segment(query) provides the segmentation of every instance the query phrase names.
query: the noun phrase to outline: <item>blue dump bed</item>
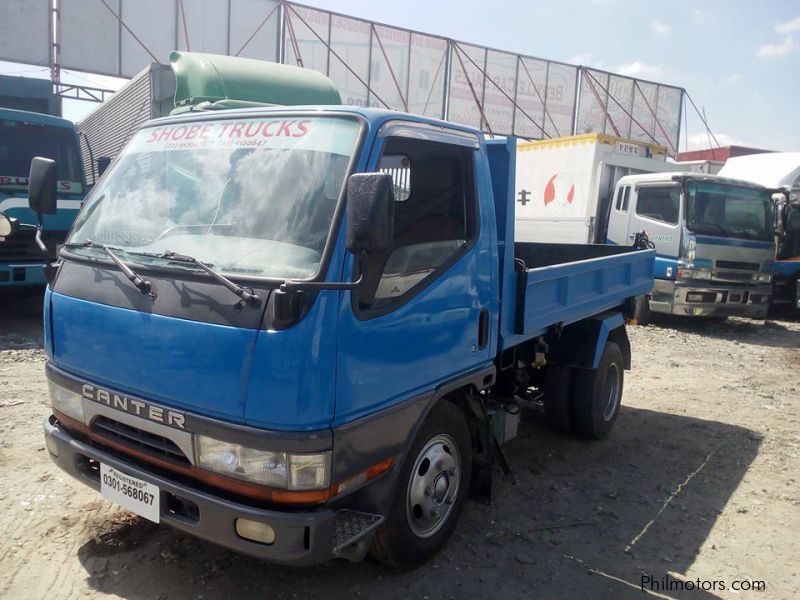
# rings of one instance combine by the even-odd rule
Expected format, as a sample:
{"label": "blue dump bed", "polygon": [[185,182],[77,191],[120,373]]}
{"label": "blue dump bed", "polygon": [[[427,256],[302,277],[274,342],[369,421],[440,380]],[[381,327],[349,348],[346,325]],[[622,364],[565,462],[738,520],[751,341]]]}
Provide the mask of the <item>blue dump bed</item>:
{"label": "blue dump bed", "polygon": [[514,248],[517,286],[514,334],[513,339],[503,339],[503,349],[542,334],[550,327],[557,324],[567,325],[593,316],[621,305],[626,299],[649,292],[652,288],[655,250],[639,250],[629,247],[598,245],[515,243]]}
{"label": "blue dump bed", "polygon": [[[622,305],[629,298],[648,293],[652,290],[656,250],[639,250],[632,247],[609,245],[535,243],[515,242],[515,198],[516,141],[513,137],[485,140],[497,222],[498,245],[500,258],[501,296],[499,338],[499,351],[503,351],[546,333],[553,326],[566,325],[595,317]],[[618,311],[616,319],[622,324],[622,314]]]}

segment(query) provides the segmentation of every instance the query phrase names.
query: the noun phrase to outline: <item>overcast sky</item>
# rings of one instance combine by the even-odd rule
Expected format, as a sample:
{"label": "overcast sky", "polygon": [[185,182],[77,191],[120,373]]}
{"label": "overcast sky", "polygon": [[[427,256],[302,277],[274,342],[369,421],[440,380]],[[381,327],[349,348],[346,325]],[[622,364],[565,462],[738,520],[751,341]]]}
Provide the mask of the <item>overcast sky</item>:
{"label": "overcast sky", "polygon": [[[796,0],[729,0],[656,2],[648,0],[475,1],[455,0],[405,0],[398,2],[377,2],[373,0],[306,0],[306,4],[390,24],[529,55],[586,65],[685,87],[697,104],[705,109],[712,130],[722,145],[738,144],[783,150],[800,151],[800,1]],[[690,108],[688,147],[708,147],[708,137]],[[94,107],[90,103],[66,101],[65,117],[78,120]],[[78,83],[90,81],[115,87],[115,81],[82,74],[64,78]],[[0,74],[24,71],[26,67],[0,63]],[[688,139],[682,131],[681,151]]]}

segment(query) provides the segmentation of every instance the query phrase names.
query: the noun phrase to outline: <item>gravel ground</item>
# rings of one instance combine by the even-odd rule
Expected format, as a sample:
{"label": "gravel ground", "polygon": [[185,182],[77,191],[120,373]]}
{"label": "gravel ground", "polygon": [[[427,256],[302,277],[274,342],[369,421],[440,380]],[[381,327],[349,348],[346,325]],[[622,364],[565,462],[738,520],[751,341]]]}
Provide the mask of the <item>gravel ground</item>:
{"label": "gravel ground", "polygon": [[[505,448],[513,476],[496,475],[494,499],[489,507],[470,501],[454,538],[436,560],[412,572],[396,574],[370,561],[356,564],[341,561],[306,569],[279,567],[247,558],[128,514],[54,468],[47,455],[40,427],[48,409],[37,297],[0,304],[0,558],[0,598],[96,597],[149,598],[420,598],[639,598],[642,578],[717,582],[715,591],[660,591],[659,597],[714,598],[798,598],[800,580],[800,323],[787,321],[758,322],[734,319],[719,325],[670,319],[653,326],[630,328],[634,369],[626,374],[624,405],[611,438],[599,443],[559,437],[534,422],[522,424],[519,437]],[[766,592],[731,592],[732,581],[764,581]]]}

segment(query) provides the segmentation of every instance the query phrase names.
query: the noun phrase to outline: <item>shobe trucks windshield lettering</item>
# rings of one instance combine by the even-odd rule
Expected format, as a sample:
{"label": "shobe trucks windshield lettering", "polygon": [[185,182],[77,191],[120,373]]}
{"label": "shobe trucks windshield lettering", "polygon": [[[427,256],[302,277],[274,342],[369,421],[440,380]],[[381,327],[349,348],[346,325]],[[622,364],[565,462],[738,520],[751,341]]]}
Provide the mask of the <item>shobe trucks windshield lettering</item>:
{"label": "shobe trucks windshield lettering", "polygon": [[771,295],[771,283],[775,244],[775,218],[770,189],[753,184],[698,172],[681,172],[682,164],[667,162],[665,147],[599,134],[589,134],[553,140],[520,143],[516,181],[517,207],[516,233],[519,240],[541,242],[564,240],[577,242],[629,245],[638,232],[646,231],[657,252],[654,291],[638,299],[635,317],[642,324],[649,320],[652,312],[686,316],[723,318],[729,316],[766,317]]}
{"label": "shobe trucks windshield lettering", "polygon": [[[427,561],[447,542],[469,495],[489,496],[493,456],[516,434],[520,406],[539,411],[555,428],[590,438],[606,437],[618,415],[631,350],[623,322],[633,298],[652,289],[655,252],[631,247],[516,243],[514,237],[515,140],[486,141],[479,131],[403,113],[332,106],[193,111],[150,123],[137,133],[92,192],[61,253],[62,264],[46,296],[45,323],[52,414],[44,423],[48,451],[59,467],[132,511],[244,553],[281,563],[316,564],[338,557],[359,561],[369,551],[384,563],[403,568]],[[193,149],[170,149],[166,140],[181,128],[198,132]],[[289,121],[298,135],[266,135]]]}

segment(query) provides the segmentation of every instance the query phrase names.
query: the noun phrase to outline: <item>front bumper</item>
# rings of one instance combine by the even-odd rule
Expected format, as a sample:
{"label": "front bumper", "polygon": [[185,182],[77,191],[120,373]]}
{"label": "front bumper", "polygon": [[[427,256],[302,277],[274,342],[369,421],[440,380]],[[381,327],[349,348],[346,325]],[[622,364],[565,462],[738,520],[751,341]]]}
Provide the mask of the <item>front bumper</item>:
{"label": "front bumper", "polygon": [[685,316],[740,316],[761,319],[766,318],[772,291],[771,285],[743,286],[718,285],[713,282],[687,282],[656,279],[650,302],[650,310],[657,313]]}
{"label": "front bumper", "polygon": [[25,262],[5,263],[0,263],[0,286],[34,286],[45,285],[47,283],[44,270],[44,263],[29,261]]}
{"label": "front bumper", "polygon": [[[96,490],[100,491],[99,462],[108,465],[122,472],[155,485],[161,490],[160,520],[185,532],[245,554],[278,563],[298,565],[311,565],[320,564],[345,553],[355,540],[363,540],[383,521],[382,517],[349,510],[336,511],[325,508],[303,512],[268,510],[230,500],[176,481],[140,467],[133,463],[78,439],[60,425],[56,417],[50,416],[44,423],[46,443],[52,459],[60,468],[78,480]],[[235,522],[238,517],[266,523],[275,531],[275,542],[270,545],[249,541],[236,534]],[[358,536],[353,536],[355,522]]]}

